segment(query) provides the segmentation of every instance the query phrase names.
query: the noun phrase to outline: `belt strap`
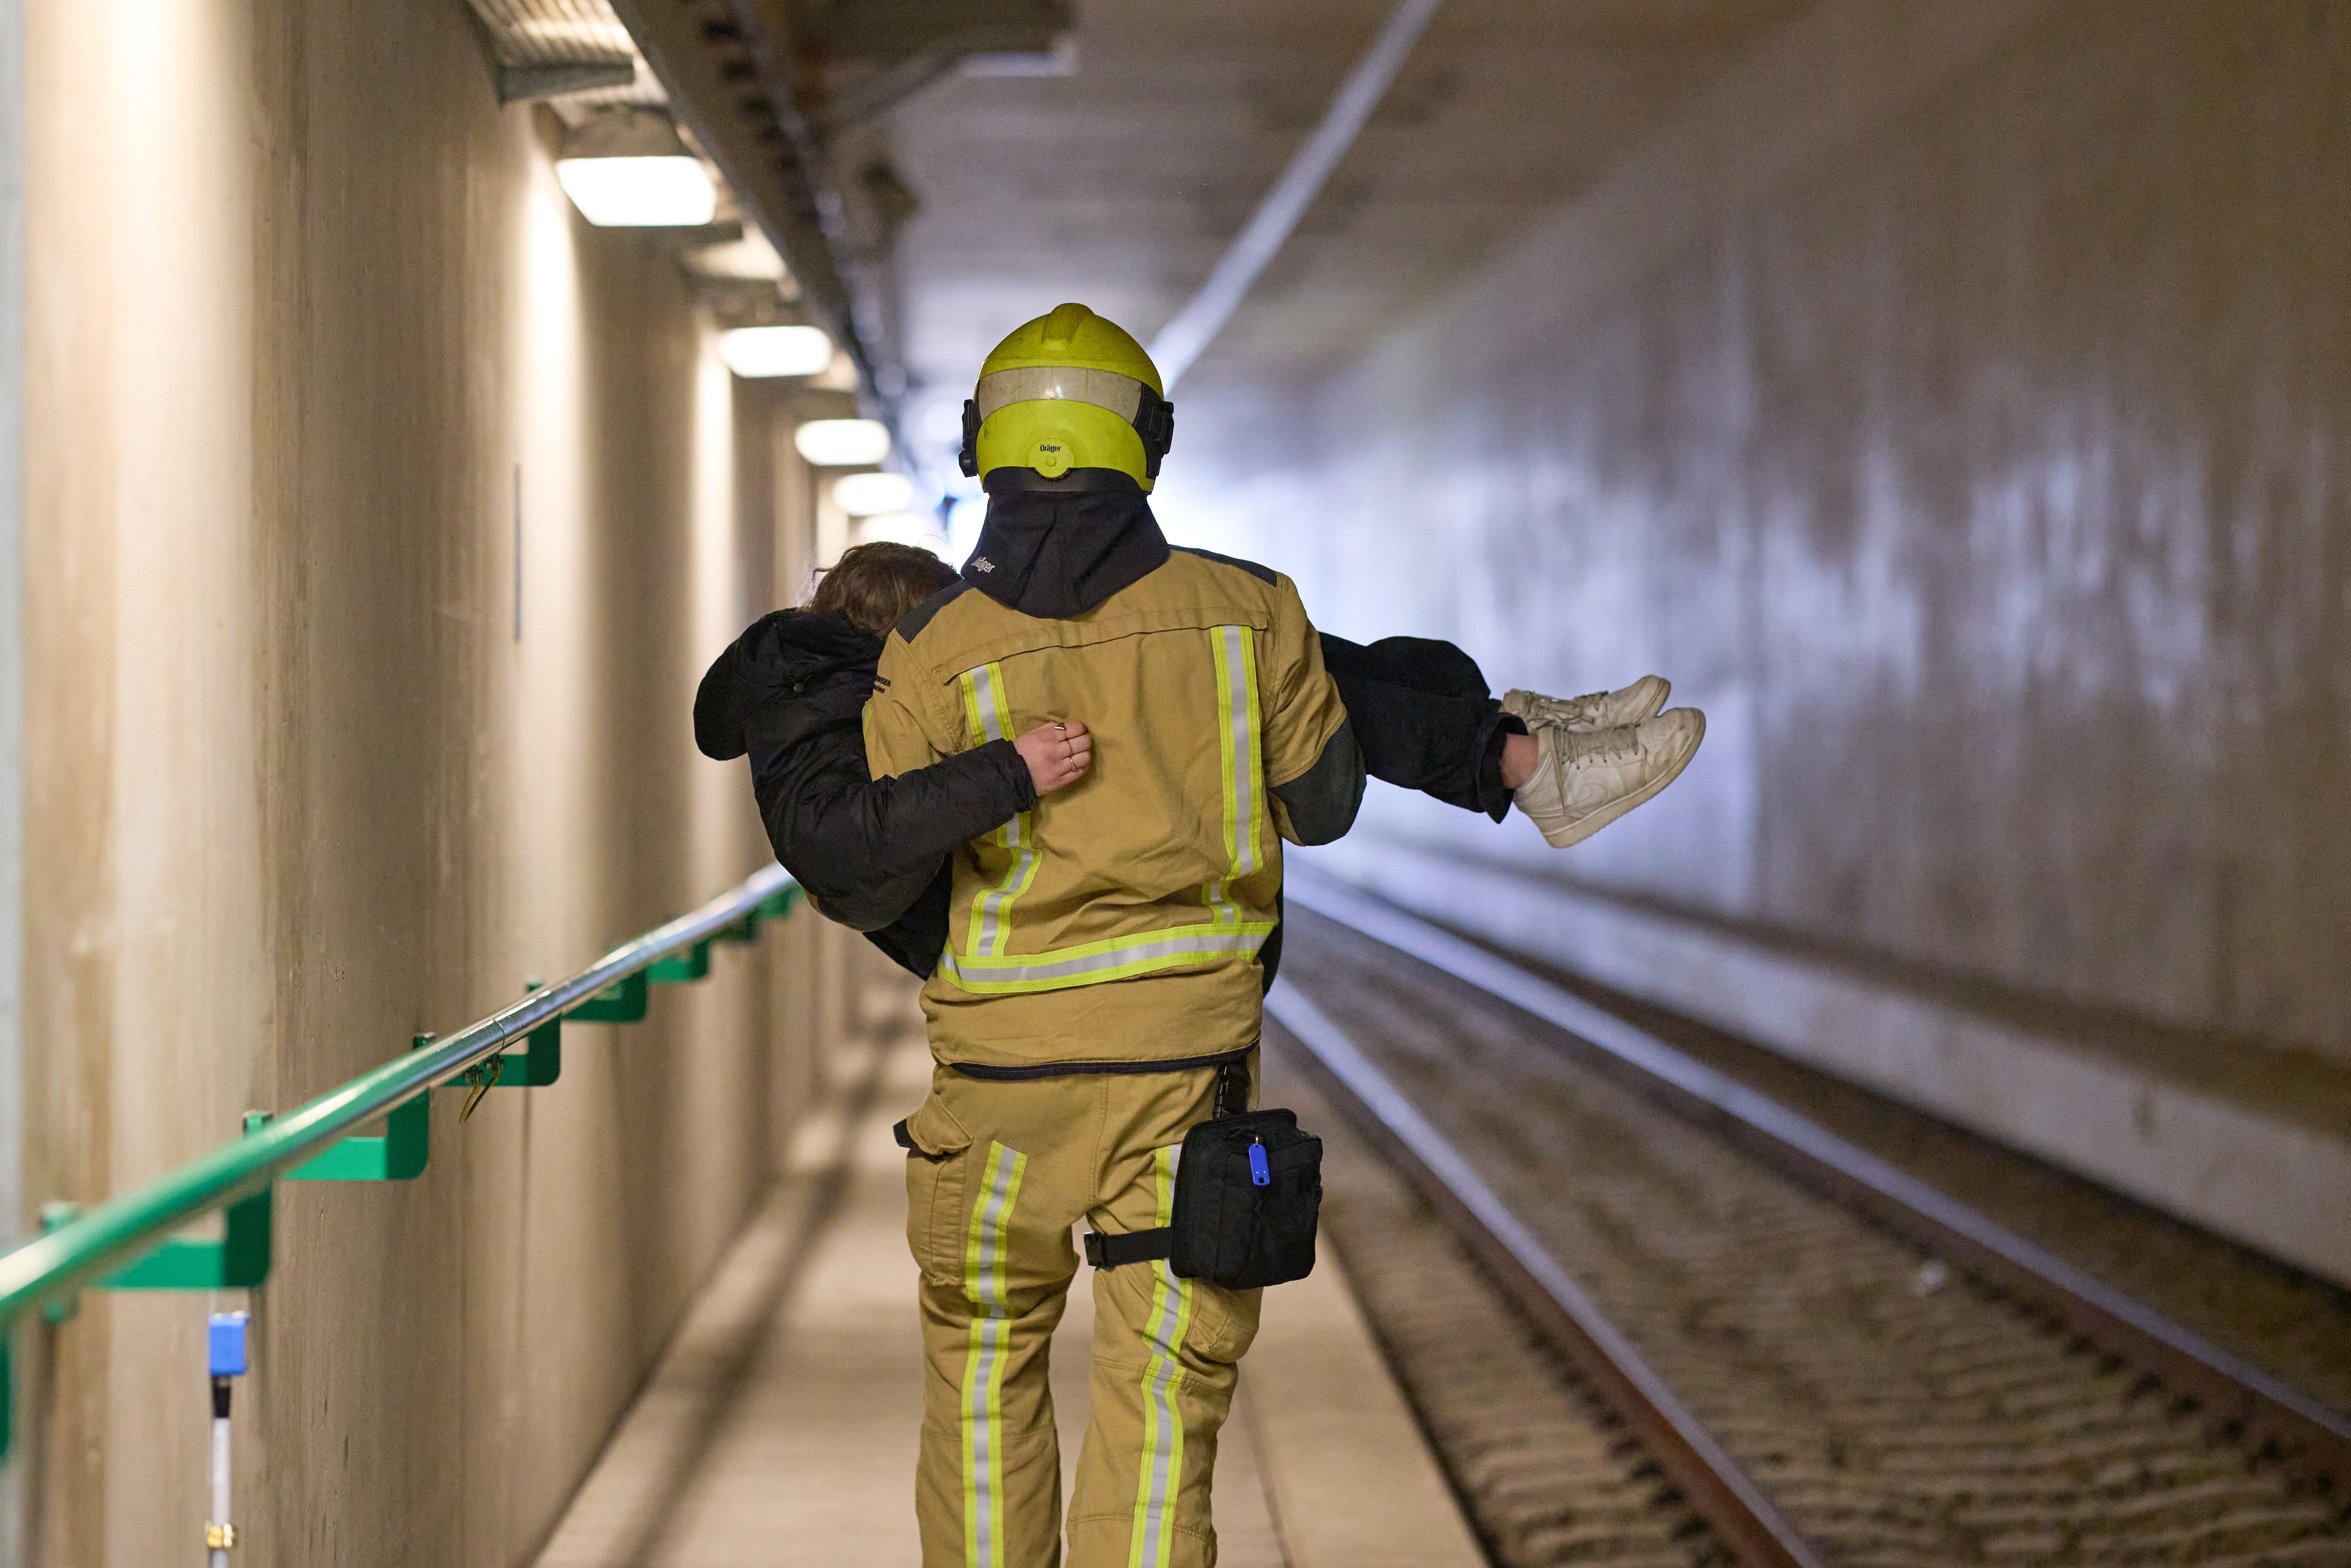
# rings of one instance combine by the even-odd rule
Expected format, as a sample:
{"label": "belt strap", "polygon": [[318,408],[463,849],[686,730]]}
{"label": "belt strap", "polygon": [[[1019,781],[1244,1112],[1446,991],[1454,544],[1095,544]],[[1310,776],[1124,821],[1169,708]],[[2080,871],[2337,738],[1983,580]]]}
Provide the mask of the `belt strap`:
{"label": "belt strap", "polygon": [[1112,1268],[1130,1263],[1154,1261],[1170,1257],[1172,1230],[1168,1226],[1123,1234],[1087,1231],[1083,1239],[1086,1260],[1096,1269]]}
{"label": "belt strap", "polygon": [[1181,1071],[1244,1062],[1257,1048],[1256,1040],[1231,1051],[1182,1058],[1126,1061],[1074,1061],[1009,1066],[956,1061],[946,1064],[960,1075],[992,1082],[1020,1082],[1072,1075],[1144,1075]]}
{"label": "belt strap", "polygon": [[1212,1114],[1217,1117],[1247,1113],[1249,1088],[1249,1076],[1246,1054],[1241,1054],[1218,1063],[1215,1108]]}

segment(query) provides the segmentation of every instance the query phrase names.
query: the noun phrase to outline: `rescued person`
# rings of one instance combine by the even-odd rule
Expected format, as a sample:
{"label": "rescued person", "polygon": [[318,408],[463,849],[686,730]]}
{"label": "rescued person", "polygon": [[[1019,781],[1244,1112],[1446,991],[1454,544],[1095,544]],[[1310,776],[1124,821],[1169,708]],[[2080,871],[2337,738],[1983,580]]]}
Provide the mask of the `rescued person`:
{"label": "rescued person", "polygon": [[949,853],[1005,823],[1085,771],[1092,744],[1082,723],[1040,723],[1021,736],[993,740],[930,767],[877,781],[869,773],[862,723],[884,636],[900,619],[958,577],[928,550],[892,542],[854,547],[821,579],[807,608],[772,612],[754,624],[712,664],[700,684],[694,712],[697,747],[716,760],[749,756],[755,797],[776,856],[825,915],[857,928],[902,967],[926,978],[935,967],[946,938]]}
{"label": "rescued person", "polygon": [[[927,549],[876,542],[848,549],[802,608],[774,612],[756,622],[709,666],[694,706],[697,747],[715,760],[749,757],[757,802],[776,855],[828,916],[859,928],[894,962],[926,980],[945,944],[950,881],[947,855],[1078,777],[1092,757],[1083,722],[1038,726],[1016,739],[993,741],[897,779],[874,781],[867,769],[861,720],[884,637],[897,622],[960,576]],[[1619,690],[1562,699],[1515,689],[1497,703],[1473,659],[1450,643],[1397,636],[1364,646],[1322,632],[1317,640],[1357,733],[1369,776],[1501,821],[1513,801],[1559,845],[1575,843],[1664,788],[1693,752],[1700,726],[1667,716],[1665,745],[1642,722],[1657,716],[1669,687],[1649,674]],[[1279,929],[1259,954],[1268,984],[1278,959]]]}

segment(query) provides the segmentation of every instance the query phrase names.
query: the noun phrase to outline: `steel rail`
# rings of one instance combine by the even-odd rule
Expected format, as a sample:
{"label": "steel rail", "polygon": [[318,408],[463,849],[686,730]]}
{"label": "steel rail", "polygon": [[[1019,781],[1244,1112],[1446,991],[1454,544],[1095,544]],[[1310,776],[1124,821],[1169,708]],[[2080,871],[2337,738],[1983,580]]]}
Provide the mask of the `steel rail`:
{"label": "steel rail", "polygon": [[1331,1020],[1289,981],[1282,981],[1267,996],[1266,1010],[1306,1048],[1309,1071],[1355,1124],[1405,1169],[1407,1178],[1447,1215],[1457,1230],[1524,1310],[1572,1354],[1608,1404],[1636,1429],[1658,1464],[1748,1568],[1821,1568],[1824,1561],[1596,1303],[1570,1276],[1447,1141]]}
{"label": "steel rail", "polygon": [[2151,1309],[1982,1214],[1614,1014],[1429,922],[1318,874],[1293,872],[1284,890],[1287,899],[1411,956],[1562,1030],[1661,1103],[1720,1133],[1790,1176],[2069,1323],[2078,1331],[2195,1397],[2220,1420],[2238,1422],[2276,1448],[2286,1462],[2326,1483],[2337,1497],[2351,1497],[2351,1418]]}
{"label": "steel rail", "polygon": [[0,1331],[24,1312],[72,1289],[202,1214],[252,1193],[283,1169],[314,1156],[359,1124],[378,1117],[488,1057],[674,951],[691,946],[741,921],[770,898],[796,885],[780,866],[770,864],[726,894],[622,945],[563,981],[538,989],[445,1040],[412,1051],[146,1184],[89,1209],[67,1224],[0,1255]]}

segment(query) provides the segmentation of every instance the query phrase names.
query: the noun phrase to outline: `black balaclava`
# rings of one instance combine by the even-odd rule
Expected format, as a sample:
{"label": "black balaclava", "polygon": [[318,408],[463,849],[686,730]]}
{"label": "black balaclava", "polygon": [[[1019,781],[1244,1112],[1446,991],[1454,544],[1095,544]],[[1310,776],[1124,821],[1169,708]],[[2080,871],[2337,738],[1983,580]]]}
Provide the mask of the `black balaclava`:
{"label": "black balaclava", "polygon": [[1050,480],[1028,468],[1008,465],[990,471],[985,482],[990,501],[976,549],[961,570],[964,580],[1008,608],[1036,618],[1066,619],[1085,613],[1167,561],[1170,551],[1141,486],[1132,476],[1114,469],[1080,468]]}

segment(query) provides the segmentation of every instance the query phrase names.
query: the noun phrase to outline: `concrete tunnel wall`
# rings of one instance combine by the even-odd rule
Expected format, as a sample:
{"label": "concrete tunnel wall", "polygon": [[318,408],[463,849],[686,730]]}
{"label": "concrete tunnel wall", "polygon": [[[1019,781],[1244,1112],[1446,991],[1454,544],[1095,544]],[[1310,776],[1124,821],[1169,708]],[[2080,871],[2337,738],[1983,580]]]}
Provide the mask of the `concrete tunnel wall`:
{"label": "concrete tunnel wall", "polygon": [[[773,407],[734,388],[673,261],[642,236],[584,228],[559,191],[530,109],[501,110],[464,6],[382,0],[326,7],[258,0],[152,5],[58,0],[29,10],[27,1204],[114,1195],[234,1135],[247,1107],[287,1108],[389,1058],[420,1030],[451,1030],[740,880],[768,856],[740,773],[694,754],[687,706],[701,667],[775,591]],[[557,1087],[494,1094],[462,1129],[454,1095],[435,1095],[432,1168],[413,1186],[281,1186],[273,1279],[255,1298],[256,1369],[237,1399],[239,1557],[253,1563],[507,1564],[528,1560],[700,1281],[770,1176],[778,1130],[768,1098],[805,1081],[815,944],[789,929],[754,949],[718,948],[709,982],[657,992],[647,1024],[570,1029]],[[26,1421],[16,1452],[35,1563],[96,1568],[197,1549],[205,1515],[203,1295],[91,1293],[71,1323],[19,1330]]]}
{"label": "concrete tunnel wall", "polygon": [[1667,796],[1563,856],[1518,817],[1502,828],[1375,786],[1357,832],[1321,862],[1416,904],[1931,1106],[2351,1282],[2351,12],[2307,0],[2223,5],[2068,0],[1938,6],[1831,0],[1792,25],[1616,169],[1451,291],[1312,386],[1249,398],[1217,385],[1212,353],[1187,396],[1162,509],[1185,535],[1293,571],[1320,624],[1358,639],[1405,632],[1459,640],[1502,685],[1574,694],[1659,670],[1710,717],[1705,750]]}

